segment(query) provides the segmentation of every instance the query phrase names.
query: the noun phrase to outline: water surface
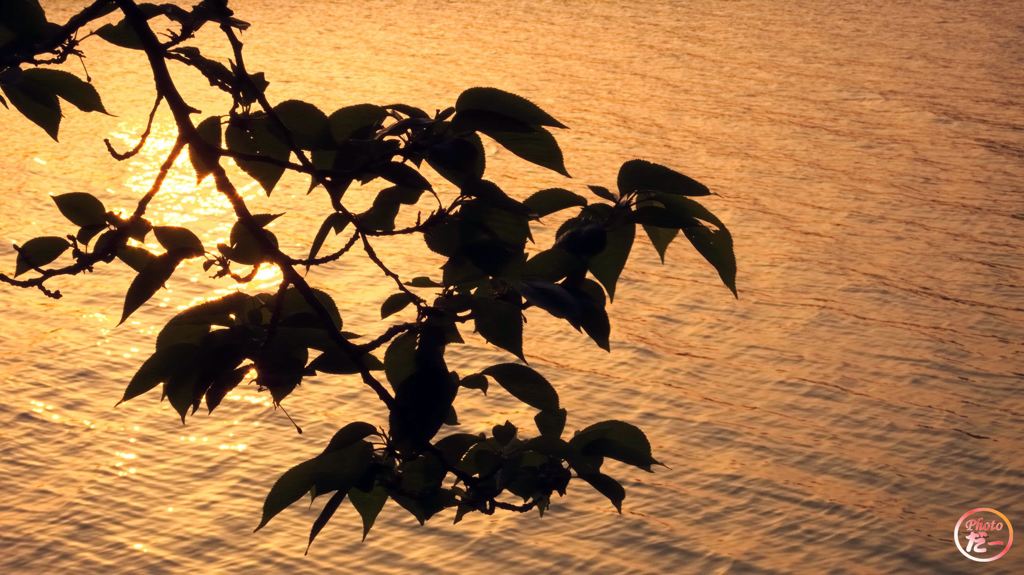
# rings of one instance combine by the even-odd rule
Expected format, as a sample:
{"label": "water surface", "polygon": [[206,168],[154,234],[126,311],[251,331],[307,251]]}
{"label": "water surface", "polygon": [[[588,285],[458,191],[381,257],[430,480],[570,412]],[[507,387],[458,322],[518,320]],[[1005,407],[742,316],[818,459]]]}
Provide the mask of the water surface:
{"label": "water surface", "polygon": [[[238,16],[250,21],[248,65],[267,72],[275,101],[302,96],[329,110],[352,103],[404,101],[432,109],[450,105],[464,87],[489,84],[529,96],[573,129],[559,135],[573,180],[566,183],[488,144],[489,170],[517,198],[551,185],[611,184],[621,161],[639,156],[678,167],[719,193],[707,203],[731,226],[739,260],[740,300],[733,299],[697,254],[675,243],[663,267],[646,241],[638,241],[611,309],[613,354],[603,354],[586,339],[538,313],[529,315],[527,355],[558,387],[575,429],[611,416],[642,425],[667,468],[652,475],[617,467],[629,494],[622,515],[581,485],[546,516],[471,517],[455,528],[444,516],[424,527],[390,503],[365,544],[353,509],[339,511],[308,557],[301,556],[315,509],[290,508],[258,534],[252,534],[266,490],[284,469],[317,452],[338,426],[356,418],[383,421],[372,396],[353,379],[311,380],[285,403],[307,431],[299,437],[265,395],[243,388],[210,417],[198,415],[183,427],[155,393],[112,408],[134,370],[150,351],[161,320],[214,288],[197,267],[184,269],[151,304],[114,330],[130,274],[119,268],[58,282],[66,297],[57,303],[25,290],[4,289],[0,304],[0,570],[5,572],[442,573],[509,572],[980,572],[952,546],[952,524],[971,507],[994,506],[1024,526],[1024,398],[1024,250],[1024,13],[1017,2],[657,2],[279,2],[235,1]],[[165,116],[144,155],[119,165],[105,154],[101,136],[129,146],[152,101],[143,58],[91,42],[89,68],[116,118],[68,114],[58,146],[32,125],[5,112],[0,257],[13,269],[12,243],[61,229],[46,194],[87,190],[124,209],[148,186],[171,133]],[[194,225],[211,245],[231,226],[228,206],[182,162],[152,209],[161,223]],[[349,328],[373,330],[376,306],[393,288],[373,268],[345,260],[310,277],[338,297]],[[267,201],[252,185],[244,191],[258,208],[289,210],[275,227],[285,246],[296,250],[310,240],[325,198],[304,201],[305,182],[292,178]],[[496,392],[485,399],[466,394],[459,401],[463,430],[478,431],[508,419],[530,429],[532,412]],[[382,256],[404,274],[428,271],[437,264],[400,244],[381,248]],[[458,351],[451,363],[466,372],[506,357],[482,345]],[[196,105],[211,113],[222,110],[198,78],[178,69],[179,80]],[[1015,549],[984,572],[1021,572],[1024,550]],[[82,2],[43,1],[52,14],[68,14]],[[271,290],[272,272],[256,282]]]}

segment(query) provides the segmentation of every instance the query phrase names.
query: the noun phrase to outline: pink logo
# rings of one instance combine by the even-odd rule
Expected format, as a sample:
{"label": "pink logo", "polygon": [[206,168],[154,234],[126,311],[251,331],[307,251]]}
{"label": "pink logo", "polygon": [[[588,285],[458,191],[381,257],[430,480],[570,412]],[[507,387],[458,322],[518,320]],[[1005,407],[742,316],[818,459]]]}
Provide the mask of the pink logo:
{"label": "pink logo", "polygon": [[954,541],[959,551],[970,560],[978,562],[989,562],[994,561],[1002,557],[1009,551],[1013,541],[1013,528],[1007,517],[995,509],[991,508],[975,508],[962,515],[956,524],[954,530]]}

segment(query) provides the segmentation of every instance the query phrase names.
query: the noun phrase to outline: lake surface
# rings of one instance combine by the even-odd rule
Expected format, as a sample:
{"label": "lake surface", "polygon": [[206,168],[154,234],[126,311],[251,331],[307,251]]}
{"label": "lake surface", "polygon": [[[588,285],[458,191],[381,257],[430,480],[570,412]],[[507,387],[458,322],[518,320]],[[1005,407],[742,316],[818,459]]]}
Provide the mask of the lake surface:
{"label": "lake surface", "polygon": [[[637,156],[675,166],[718,192],[706,204],[731,226],[739,262],[739,301],[720,285],[712,269],[684,243],[675,243],[663,267],[647,241],[638,239],[614,305],[611,355],[542,314],[529,314],[527,357],[557,385],[575,430],[606,417],[632,421],[646,430],[665,468],[651,474],[616,466],[628,492],[622,515],[586,486],[577,486],[546,515],[472,517],[453,527],[448,514],[422,527],[391,502],[364,544],[356,512],[345,506],[303,558],[309,526],[318,511],[299,504],[253,535],[263,497],[280,472],[318,451],[338,426],[353,419],[383,420],[374,398],[353,379],[310,380],[285,404],[307,432],[299,437],[266,395],[240,388],[212,416],[196,415],[184,428],[155,392],[113,409],[134,369],[149,355],[161,320],[216,287],[197,266],[185,269],[130,322],[115,329],[130,274],[120,267],[54,283],[66,296],[58,302],[5,286],[0,294],[0,572],[35,573],[479,573],[1024,572],[1024,547],[983,568],[961,557],[952,543],[953,524],[969,508],[991,505],[1024,527],[1024,73],[1024,13],[1019,2],[515,2],[273,2],[235,1],[238,16],[254,24],[246,35],[249,67],[267,72],[274,101],[303,96],[329,111],[351,103],[404,101],[432,110],[452,104],[462,88],[487,84],[528,96],[572,128],[559,134],[573,181],[557,179],[489,143],[488,162],[496,180],[518,198],[552,185],[612,184],[620,162]],[[90,71],[115,118],[68,112],[59,146],[14,113],[3,111],[6,153],[0,161],[0,258],[13,270],[13,242],[64,229],[46,194],[89,190],[114,208],[133,205],[169,145],[170,123],[162,116],[152,146],[134,160],[117,164],[103,150],[104,135],[128,148],[151,105],[151,79],[140,55],[111,49],[95,38],[86,44]],[[211,246],[232,224],[226,204],[182,162],[151,209],[160,223],[194,225]],[[309,277],[336,295],[350,329],[376,330],[376,306],[393,288],[374,268],[345,260]],[[326,199],[304,200],[305,181],[285,180],[269,201],[250,184],[245,193],[260,210],[288,209],[275,228],[284,246],[296,250],[311,239]],[[487,397],[459,396],[461,429],[474,432],[509,419],[530,430],[533,413],[499,392]],[[400,243],[380,249],[401,273],[429,273],[437,261]],[[451,364],[466,372],[507,356],[483,345],[457,351]],[[198,77],[176,70],[193,103],[211,114],[223,110]],[[85,2],[43,1],[52,15],[67,15]],[[269,291],[277,279],[266,273],[256,287]],[[201,41],[223,55],[224,47],[205,34]]]}

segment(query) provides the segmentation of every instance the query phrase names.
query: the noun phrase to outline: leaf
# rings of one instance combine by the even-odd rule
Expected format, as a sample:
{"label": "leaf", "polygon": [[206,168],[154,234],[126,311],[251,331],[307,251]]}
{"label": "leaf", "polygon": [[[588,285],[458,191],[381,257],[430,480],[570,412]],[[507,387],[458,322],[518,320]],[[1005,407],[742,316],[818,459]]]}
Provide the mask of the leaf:
{"label": "leaf", "polygon": [[10,102],[21,114],[41,128],[54,140],[58,140],[58,133],[62,114],[59,102],[55,93],[29,83],[17,82],[0,84],[0,87]]}
{"label": "leaf", "polygon": [[486,395],[488,388],[488,380],[483,374],[472,374],[460,380],[460,385],[468,389],[479,389]]}
{"label": "leaf", "polygon": [[327,238],[328,233],[332,231],[337,234],[344,230],[350,221],[346,215],[340,212],[334,212],[327,216],[318,231],[311,245],[310,251],[308,259],[315,259]]}
{"label": "leaf", "polygon": [[418,276],[405,283],[409,286],[420,288],[436,288],[443,287],[443,285],[425,276]]}
{"label": "leaf", "polygon": [[457,465],[470,448],[483,440],[482,436],[466,433],[458,433],[444,437],[436,442],[435,446],[444,463],[449,467]]}
{"label": "leaf", "polygon": [[611,326],[605,307],[605,295],[600,285],[589,279],[583,279],[579,286],[569,289],[570,293],[575,297],[580,313],[580,324],[583,329],[595,342],[600,347],[606,351],[611,351],[609,342]]}
{"label": "leaf", "polygon": [[187,364],[171,374],[168,380],[164,383],[163,390],[164,395],[184,424],[190,407],[192,407],[196,387],[198,383],[198,371],[191,365]]}
{"label": "leaf", "polygon": [[605,187],[601,186],[589,185],[588,188],[596,195],[600,198],[613,202],[616,202],[618,198],[613,194]]}
{"label": "leaf", "polygon": [[568,190],[560,188],[551,188],[536,192],[522,203],[528,207],[539,217],[543,217],[564,209],[576,206],[585,206],[588,202],[585,198]]}
{"label": "leaf", "polygon": [[481,139],[477,134],[471,133],[459,138],[447,139],[433,145],[427,155],[427,163],[444,178],[460,187],[483,177],[486,166],[486,157]]}
{"label": "leaf", "polygon": [[275,114],[282,122],[299,148],[309,150],[327,145],[330,141],[330,132],[327,115],[312,104],[297,100],[287,100],[274,107]]}
{"label": "leaf", "polygon": [[519,291],[528,302],[546,311],[555,317],[567,320],[574,328],[579,329],[581,316],[580,307],[576,297],[563,286],[544,281],[532,280],[526,280],[519,287]]}
{"label": "leaf", "polygon": [[309,492],[314,486],[314,474],[319,466],[319,457],[303,462],[286,471],[274,484],[264,501],[262,517],[260,522],[255,531],[257,531],[267,524],[273,517]]}
{"label": "leaf", "polygon": [[153,296],[173,274],[181,259],[177,253],[166,253],[155,257],[135,278],[130,285],[127,292],[122,315],[119,325],[125,321],[129,316]]}
{"label": "leaf", "polygon": [[312,525],[305,554],[308,555],[309,550],[314,540],[326,525],[343,501],[348,493],[344,491],[339,490],[330,498]]}
{"label": "leaf", "polygon": [[[441,329],[429,325],[423,332],[437,332],[431,336],[424,335],[421,339],[415,360],[416,365],[412,373],[398,384],[395,390],[395,400],[389,416],[389,428],[394,446],[401,452],[408,450],[421,450],[439,430],[450,414],[452,405],[458,390],[458,382],[453,374],[437,364],[442,361],[443,345]],[[442,347],[433,351],[425,349],[423,338],[429,338],[428,347],[432,349],[439,343]]]}
{"label": "leaf", "polygon": [[237,118],[229,123],[225,133],[225,138],[229,151],[264,157],[277,163],[257,160],[235,160],[239,167],[259,183],[269,196],[283,174],[285,167],[279,163],[287,162],[291,153],[287,144],[270,130],[268,120],[264,117]]}
{"label": "leaf", "polygon": [[362,540],[365,541],[367,534],[373,526],[377,517],[386,503],[388,496],[386,489],[379,484],[375,484],[372,490],[368,492],[355,488],[349,492],[349,499],[354,508],[358,511],[362,519],[363,527],[363,535]]}
{"label": "leaf", "polygon": [[492,435],[499,445],[504,446],[508,445],[517,435],[517,427],[507,420],[504,424],[492,426]]}
{"label": "leaf", "polygon": [[523,354],[523,322],[521,308],[517,305],[504,301],[482,296],[475,296],[472,308],[476,331],[486,340],[496,346],[506,350],[525,361]]}
{"label": "leaf", "polygon": [[45,236],[31,239],[19,248],[16,260],[16,266],[15,277],[34,268],[39,268],[52,262],[62,255],[70,246],[69,242],[64,238],[53,236]]}
{"label": "leaf", "polygon": [[450,490],[445,489],[441,489],[424,496],[417,498],[407,496],[399,491],[389,491],[390,497],[404,509],[414,516],[420,525],[424,525],[426,521],[445,508],[453,504],[453,498]]}
{"label": "leaf", "polygon": [[117,254],[117,258],[129,266],[137,272],[141,272],[154,258],[154,254],[143,248],[139,247],[123,245],[118,248]]}
{"label": "leaf", "polygon": [[536,414],[534,418],[537,427],[542,436],[548,436],[556,438],[560,437],[564,430],[567,416],[567,412],[564,408],[553,411],[541,411]]}
{"label": "leaf", "polygon": [[166,347],[159,348],[141,365],[130,381],[121,399],[118,404],[128,401],[151,390],[161,383],[166,382],[176,371],[189,364],[198,351],[198,346],[190,344],[177,344]]}
{"label": "leaf", "polygon": [[0,5],[0,22],[14,34],[19,40],[33,42],[46,30],[47,22],[45,14],[38,0],[4,0]]}
{"label": "leaf", "polygon": [[[247,265],[254,265],[267,259],[270,255],[265,253],[262,245],[243,222],[239,220],[234,224],[230,233],[231,248],[225,251],[222,247],[221,251],[233,261]],[[278,246],[276,235],[266,229],[261,232],[267,236],[274,247]]]}
{"label": "leaf", "polygon": [[[222,137],[220,120],[219,116],[210,116],[197,125],[196,130],[201,140],[214,149],[219,149],[222,144]],[[217,163],[217,156],[197,149],[194,145],[189,145],[189,156],[197,175],[197,181],[201,181],[212,172]]]}
{"label": "leaf", "polygon": [[96,35],[110,43],[124,48],[141,50],[144,46],[127,19],[123,19],[115,24],[108,23],[96,30]]}
{"label": "leaf", "polygon": [[383,303],[381,307],[381,320],[400,311],[412,303],[410,296],[404,292],[398,292],[388,297]]}
{"label": "leaf", "polygon": [[69,221],[81,227],[106,226],[106,210],[101,201],[90,194],[82,192],[74,192],[51,197],[59,210]]}
{"label": "leaf", "polygon": [[665,256],[668,247],[678,234],[678,229],[667,228],[644,224],[643,227],[664,265],[665,260]]}
{"label": "leaf", "polygon": [[458,112],[463,112],[471,110],[495,113],[512,118],[527,125],[538,126],[548,126],[560,128],[566,127],[536,105],[523,97],[494,88],[484,87],[476,87],[465,90],[458,98],[455,107]]}
{"label": "leaf", "polygon": [[366,422],[357,421],[348,423],[336,432],[325,449],[325,453],[344,449],[362,440],[371,435],[377,434],[377,430],[373,425]]}
{"label": "leaf", "polygon": [[181,227],[155,226],[153,230],[158,242],[169,252],[177,252],[183,257],[192,257],[202,255],[205,251],[201,241],[191,230]]}
{"label": "leaf", "polygon": [[533,407],[545,411],[555,411],[559,409],[559,399],[556,391],[546,379],[530,367],[514,363],[505,363],[489,367],[482,372],[491,377],[508,392],[516,398]]}
{"label": "leaf", "polygon": [[431,190],[433,186],[417,170],[407,164],[392,161],[384,164],[377,170],[380,176],[386,180],[397,185],[417,190]]}
{"label": "leaf", "polygon": [[103,113],[107,113],[94,86],[72,74],[61,70],[40,68],[33,68],[22,72],[23,81],[29,81],[43,87],[48,91],[57,95],[83,112],[90,112],[97,111]]}
{"label": "leaf", "polygon": [[[79,229],[75,236],[78,243],[87,244],[97,235],[103,232],[107,232],[112,234],[105,225],[99,225],[97,226],[93,226],[83,227]],[[96,245],[97,248],[103,248],[98,251],[104,251],[108,246],[106,242],[108,241],[107,234],[101,237],[104,241],[98,241]]]}
{"label": "leaf", "polygon": [[626,494],[624,488],[614,479],[607,475],[600,473],[586,473],[579,475],[596,490],[610,500],[620,514],[622,511],[621,506]]}
{"label": "leaf", "polygon": [[522,269],[522,277],[527,278],[534,278],[552,283],[557,282],[568,276],[585,273],[586,264],[574,255],[558,247],[535,253],[524,265]]}
{"label": "leaf", "polygon": [[617,183],[620,195],[625,195],[632,192],[643,191],[653,191],[688,196],[703,196],[711,194],[709,189],[702,184],[684,175],[664,166],[643,160],[636,159],[625,162],[621,167],[618,174]]}
{"label": "leaf", "polygon": [[537,128],[531,131],[505,131],[493,129],[482,129],[482,131],[515,155],[527,161],[569,177],[571,176],[566,169],[562,152],[557,142],[550,132],[542,128]]}
{"label": "leaf", "polygon": [[705,259],[715,267],[723,283],[738,297],[736,282],[737,267],[731,235],[724,227],[717,230],[712,230],[703,226],[683,228],[684,233],[689,241]]}
{"label": "leaf", "polygon": [[416,332],[410,331],[396,337],[387,348],[384,358],[385,374],[392,387],[396,388],[415,371]]}
{"label": "leaf", "polygon": [[[568,220],[558,229],[555,247],[583,259],[588,259],[604,251],[608,244],[608,232],[604,223],[584,220],[578,217]],[[599,206],[610,207],[605,204],[590,204],[588,208]]]}
{"label": "leaf", "polygon": [[[293,286],[285,291],[282,312],[282,324],[294,325],[301,319],[309,319],[315,322],[314,325],[318,328],[322,328],[322,320],[317,319],[318,314],[298,289]],[[314,298],[326,311],[336,329],[341,329],[343,322],[337,305],[330,294],[315,288],[311,288]]]}
{"label": "leaf", "polygon": [[576,434],[570,441],[570,446],[578,452],[584,455],[592,455],[611,458],[632,465],[650,472],[651,466],[659,463],[652,457],[650,444],[644,432],[632,424],[615,420],[611,420],[598,423],[588,427]]}
{"label": "leaf", "polygon": [[[737,266],[733,246],[732,236],[722,221],[698,202],[684,197],[663,194],[659,194],[657,199],[665,205],[665,210],[674,218],[690,242],[705,259],[714,266],[724,284],[737,296],[736,282]],[[713,225],[718,229],[711,229],[696,220],[702,220]]]}
{"label": "leaf", "polygon": [[255,531],[262,528],[277,514],[315,488],[316,495],[334,491],[347,493],[353,485],[366,471],[373,456],[372,445],[363,441],[358,441],[345,448],[334,451],[327,451],[312,459],[301,463],[285,472],[273,485],[264,502],[262,518]]}
{"label": "leaf", "polygon": [[332,113],[328,119],[329,128],[334,141],[339,144],[355,136],[368,137],[384,119],[387,113],[383,107],[371,104],[359,104],[342,108]]}
{"label": "leaf", "polygon": [[594,277],[603,285],[609,296],[613,300],[617,281],[626,263],[634,241],[635,233],[635,225],[630,222],[621,222],[607,230],[607,242],[604,250],[590,259],[589,268]]}
{"label": "leaf", "polygon": [[211,413],[221,402],[228,393],[240,384],[243,379],[250,373],[251,366],[247,365],[237,368],[225,374],[223,374],[214,380],[206,392],[206,398],[208,413]]}
{"label": "leaf", "polygon": [[453,257],[458,255],[462,247],[462,233],[461,218],[458,214],[443,218],[440,222],[424,231],[423,238],[428,248],[434,252],[444,256]]}
{"label": "leaf", "polygon": [[[329,350],[316,358],[307,367],[307,376],[316,373],[343,374],[352,374],[359,373],[360,369],[356,363],[346,351],[336,349],[332,341]],[[316,331],[322,333],[321,329]]]}

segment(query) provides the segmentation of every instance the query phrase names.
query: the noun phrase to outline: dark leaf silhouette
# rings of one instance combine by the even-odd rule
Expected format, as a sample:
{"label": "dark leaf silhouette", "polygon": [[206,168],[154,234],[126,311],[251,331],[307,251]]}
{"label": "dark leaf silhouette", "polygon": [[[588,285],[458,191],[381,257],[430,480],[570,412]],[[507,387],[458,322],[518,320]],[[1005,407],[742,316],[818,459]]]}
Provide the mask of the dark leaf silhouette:
{"label": "dark leaf silhouette", "polygon": [[157,349],[140,367],[129,383],[119,403],[125,402],[149,391],[158,385],[167,381],[193,358],[197,353],[199,349],[197,345],[189,344],[176,344]]}
{"label": "dark leaf silhouette", "polygon": [[266,158],[269,161],[236,159],[238,166],[261,185],[268,195],[272,192],[286,169],[279,163],[288,161],[290,153],[288,146],[271,130],[269,120],[264,117],[237,118],[229,123],[225,133],[225,139],[228,149],[234,152]]}
{"label": "dark leaf silhouette", "polygon": [[182,254],[169,252],[155,257],[146,266],[135,278],[129,286],[125,299],[122,316],[119,323],[123,323],[129,316],[153,296],[173,274],[177,266],[182,259]]}
{"label": "dark leaf silhouette", "polygon": [[606,248],[590,259],[589,266],[590,270],[607,291],[610,299],[614,299],[616,285],[629,256],[635,237],[635,226],[628,222],[623,222],[607,230],[607,239]]}
{"label": "dark leaf silhouette", "polygon": [[105,24],[96,30],[96,34],[101,38],[117,46],[125,48],[142,50],[143,46],[137,34],[127,21],[124,19],[115,24]]}
{"label": "dark leaf silhouette", "polygon": [[201,139],[208,145],[207,149],[199,148],[195,145],[189,145],[190,159],[200,181],[212,172],[217,161],[217,157],[211,150],[221,148],[222,138],[220,118],[216,116],[212,116],[205,119],[196,126],[197,132]]}
{"label": "dark leaf silhouette", "polygon": [[0,87],[10,104],[24,116],[44,130],[53,140],[57,141],[60,122],[62,117],[61,108],[56,94],[51,90],[26,82],[18,82],[12,83],[2,83]]}
{"label": "dark leaf silhouette", "polygon": [[598,423],[588,427],[576,434],[570,442],[570,447],[582,454],[611,458],[638,467],[647,471],[651,471],[651,466],[658,463],[651,455],[651,446],[646,436],[638,427],[625,422],[612,420]]}
{"label": "dark leaf silhouette", "polygon": [[143,248],[125,245],[118,248],[117,257],[126,264],[137,272],[141,272],[155,257],[151,252]]}
{"label": "dark leaf silhouette", "polygon": [[523,325],[520,307],[511,303],[489,297],[475,297],[473,301],[473,313],[477,332],[489,342],[523,359]]}
{"label": "dark leaf silhouette", "polygon": [[566,127],[527,99],[517,95],[494,88],[484,87],[466,89],[459,97],[455,107],[457,111],[462,112],[471,110],[489,112],[507,116],[524,124],[536,126],[548,126],[560,128]]}
{"label": "dark leaf silhouette", "polygon": [[613,202],[616,202],[618,198],[605,187],[601,186],[589,185],[588,188],[593,193],[600,198]]}
{"label": "dark leaf silhouette", "polygon": [[340,144],[354,137],[368,137],[383,120],[387,113],[385,109],[379,106],[371,104],[360,104],[342,108],[331,114],[328,120],[330,132],[335,142]]}
{"label": "dark leaf silhouette", "polygon": [[[70,275],[103,274],[105,265],[121,262],[136,272],[125,296],[120,324],[151,300],[189,258],[229,293],[176,312],[156,334],[155,348],[127,384],[121,403],[162,387],[162,393],[183,423],[205,403],[211,415],[238,386],[268,395],[278,417],[303,410],[301,385],[362,385],[372,391],[384,409],[364,421],[342,422],[320,454],[287,470],[268,490],[257,530],[303,496],[330,495],[308,534],[311,546],[347,498],[361,516],[364,540],[389,498],[421,523],[448,510],[457,523],[470,513],[546,511],[574,483],[586,482],[621,510],[626,490],[601,467],[611,459],[649,471],[656,462],[643,430],[615,419],[588,426],[565,439],[568,414],[551,382],[524,363],[525,321],[553,316],[610,351],[609,308],[641,224],[663,262],[669,245],[681,232],[736,294],[736,262],[731,234],[721,220],[690,197],[710,195],[706,186],[671,168],[642,160],[626,161],[619,170],[617,193],[595,184],[584,195],[562,187],[537,188],[520,179],[505,187],[489,176],[483,135],[517,157],[568,177],[562,150],[550,129],[566,127],[527,98],[494,88],[469,88],[450,107],[358,104],[326,112],[300,99],[272,102],[268,77],[247,67],[241,31],[249,27],[223,2],[167,3],[93,2],[62,24],[49,22],[37,0],[0,2],[1,102],[57,138],[65,111],[107,112],[95,84],[61,68],[84,59],[96,36],[117,47],[143,51],[131,60],[148,64],[158,96],[135,146],[122,153],[106,142],[112,157],[123,161],[146,149],[166,152],[149,189],[134,206],[110,211],[94,196],[77,191],[52,198],[68,224],[17,246],[16,279],[0,274],[2,282],[59,298],[55,284]],[[152,225],[166,220],[167,182],[186,149],[199,181],[210,174],[234,217],[227,239],[208,250],[192,226]],[[267,229],[282,213],[253,213],[249,177],[269,195],[289,172],[299,177],[319,212],[295,209],[292,222],[309,227],[309,249]],[[483,402],[492,382],[535,411],[536,433],[491,412],[491,425],[479,427],[479,410],[456,404],[460,390]],[[474,329],[485,343],[514,354],[522,363],[499,363],[476,373],[463,363],[476,355],[457,351],[466,329]],[[324,264],[347,270],[334,296],[312,285]],[[351,292],[351,288],[388,296],[380,305],[380,330]],[[213,57],[195,43],[200,34],[223,36],[232,54]],[[170,150],[152,145],[150,135],[169,118],[176,130]],[[207,82],[216,98],[195,100],[218,107],[201,111],[187,99]],[[185,94],[178,89],[187,69],[201,80]],[[441,433],[445,426],[460,426],[460,414],[475,433]],[[275,196],[274,204],[301,198],[302,188]],[[393,259],[422,268],[407,277]],[[339,302],[358,332],[345,332]],[[430,179],[435,173],[447,181],[435,191]],[[415,258],[419,238],[429,251]],[[261,293],[269,270],[276,280]],[[364,258],[370,273],[350,260]],[[53,265],[67,252],[69,264]],[[271,483],[261,471],[257,483]]]}
{"label": "dark leaf silhouette", "polygon": [[620,514],[622,510],[622,503],[626,495],[624,490],[621,484],[611,477],[601,473],[588,473],[580,476],[596,490],[609,499]]}
{"label": "dark leaf silhouette", "polygon": [[412,301],[407,293],[403,292],[399,292],[388,297],[383,303],[381,309],[381,320],[400,311],[412,303]]}
{"label": "dark leaf silhouette", "polygon": [[81,227],[105,226],[106,222],[106,209],[100,201],[89,193],[73,192],[52,197],[55,203],[62,214],[71,222]]}
{"label": "dark leaf silhouette", "polygon": [[367,535],[375,523],[377,517],[384,506],[388,498],[386,489],[379,485],[375,485],[370,491],[363,491],[357,488],[352,489],[349,493],[349,499],[353,506],[361,516],[363,524],[363,534],[362,539],[365,541]]}
{"label": "dark leaf silhouette", "polygon": [[707,187],[687,176],[661,165],[642,160],[631,160],[626,162],[621,166],[618,176],[617,183],[620,194],[641,191],[661,192],[689,196],[702,196],[711,194]]}
{"label": "dark leaf silhouette", "polygon": [[560,437],[564,429],[568,412],[564,409],[559,409],[554,411],[540,411],[535,416],[535,422],[538,429],[543,436]]}
{"label": "dark leaf silhouette", "polygon": [[323,147],[329,145],[330,139],[330,129],[326,114],[313,105],[299,100],[287,100],[275,106],[274,111],[298,146],[303,149],[309,150]]}
{"label": "dark leaf silhouette", "polygon": [[486,126],[481,126],[476,128],[492,138],[513,154],[527,161],[554,171],[568,177],[569,173],[566,169],[562,152],[554,137],[545,129],[538,127],[529,130],[509,129],[503,129]]}
{"label": "dark leaf silhouette", "polygon": [[310,547],[317,536],[322,530],[349,493],[341,490],[335,492],[325,505],[321,512],[312,525],[306,552],[308,554]]}
{"label": "dark leaf silhouette", "polygon": [[257,531],[266,525],[273,517],[312,490],[318,495],[332,491],[347,493],[355,482],[363,475],[372,458],[372,446],[365,442],[359,441],[344,448],[326,452],[310,460],[300,463],[283,474],[273,485],[264,502],[262,519],[256,529]]}
{"label": "dark leaf silhouette", "polygon": [[666,228],[645,224],[643,227],[651,242],[658,254],[663,264],[668,247],[678,234],[679,229]]}
{"label": "dark leaf silhouette", "polygon": [[34,268],[39,268],[52,262],[62,255],[71,246],[65,238],[51,236],[45,236],[32,239],[28,241],[18,249],[15,277]]}
{"label": "dark leaf silhouette", "polygon": [[92,112],[96,111],[106,113],[99,94],[93,85],[72,74],[61,70],[36,68],[22,72],[22,82],[29,82],[41,89],[52,93],[84,112]]}
{"label": "dark leaf silhouette", "polygon": [[205,251],[201,241],[194,233],[186,228],[180,227],[170,227],[158,226],[153,228],[153,231],[160,244],[169,252],[175,252],[179,254],[183,257],[190,257],[200,255]]}
{"label": "dark leaf silhouette", "polygon": [[583,206],[587,205],[587,200],[583,197],[570,191],[560,188],[551,188],[536,192],[524,201],[523,203],[534,212],[537,216],[542,217],[575,206]]}
{"label": "dark leaf silhouette", "polygon": [[350,221],[346,215],[338,212],[333,212],[326,217],[318,231],[311,245],[308,258],[312,260],[316,258],[330,232],[337,234],[344,230]]}
{"label": "dark leaf silhouette", "polygon": [[559,407],[559,399],[556,391],[546,379],[530,367],[524,365],[512,363],[505,363],[492,366],[484,370],[483,373],[495,379],[498,384],[516,398],[533,407],[543,411],[557,411]]}

